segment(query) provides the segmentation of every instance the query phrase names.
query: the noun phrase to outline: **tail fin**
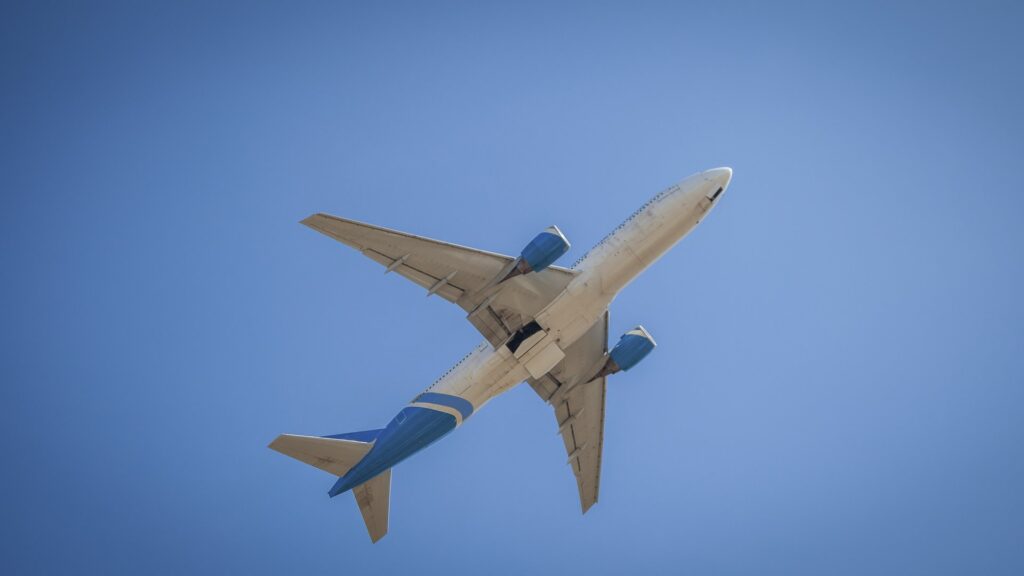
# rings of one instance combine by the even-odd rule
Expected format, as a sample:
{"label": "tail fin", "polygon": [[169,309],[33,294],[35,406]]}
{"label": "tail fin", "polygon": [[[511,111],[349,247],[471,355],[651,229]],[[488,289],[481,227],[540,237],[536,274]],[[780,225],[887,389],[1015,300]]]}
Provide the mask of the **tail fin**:
{"label": "tail fin", "polygon": [[[268,447],[274,450],[340,477],[344,476],[369,453],[375,440],[383,430],[369,430],[321,437],[284,434],[277,437]],[[390,468],[371,479],[353,488],[353,492],[372,541],[376,542],[388,532],[391,473]]]}
{"label": "tail fin", "polygon": [[268,447],[274,450],[337,476],[343,476],[369,452],[380,430],[341,434],[329,437],[306,436],[283,434],[276,438]]}
{"label": "tail fin", "polygon": [[391,477],[392,468],[385,471],[368,481],[354,488],[353,492],[371,539],[375,543],[387,533],[389,521],[389,508]]}

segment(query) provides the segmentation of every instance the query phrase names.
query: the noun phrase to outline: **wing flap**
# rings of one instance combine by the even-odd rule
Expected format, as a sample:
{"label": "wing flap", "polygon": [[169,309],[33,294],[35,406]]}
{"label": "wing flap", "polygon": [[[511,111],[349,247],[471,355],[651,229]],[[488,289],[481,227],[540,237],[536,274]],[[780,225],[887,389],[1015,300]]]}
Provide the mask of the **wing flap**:
{"label": "wing flap", "polygon": [[457,302],[467,290],[459,286],[463,279],[454,277],[458,275],[458,270],[453,270],[439,277],[422,270],[415,265],[419,259],[406,258],[402,256],[393,258],[371,249],[366,249],[361,252],[371,259],[394,271],[418,285],[451,302]]}
{"label": "wing flap", "polygon": [[586,513],[599,497],[601,461],[603,450],[603,427],[606,384],[604,377],[579,386],[563,401],[555,407],[556,417],[561,424],[561,435],[568,457],[568,463],[572,469],[577,482],[582,512]]}

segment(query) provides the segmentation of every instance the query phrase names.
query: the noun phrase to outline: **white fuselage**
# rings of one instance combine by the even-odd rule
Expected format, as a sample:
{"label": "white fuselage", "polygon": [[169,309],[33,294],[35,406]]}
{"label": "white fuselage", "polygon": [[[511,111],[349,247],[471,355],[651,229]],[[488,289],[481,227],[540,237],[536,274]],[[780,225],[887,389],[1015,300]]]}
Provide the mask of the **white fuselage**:
{"label": "white fuselage", "polygon": [[[731,175],[730,169],[720,168],[697,174],[655,196],[601,241],[574,265],[577,274],[564,291],[534,318],[545,332],[535,337],[546,339],[565,350],[584,334],[599,320],[619,292],[695,227],[717,202]],[[426,391],[461,397],[470,402],[476,410],[493,398],[531,377],[526,357],[518,357],[504,345],[494,348],[485,340]],[[452,414],[460,425],[463,417],[458,410],[436,404],[414,401],[413,405],[420,405]],[[536,361],[530,368],[535,372]]]}

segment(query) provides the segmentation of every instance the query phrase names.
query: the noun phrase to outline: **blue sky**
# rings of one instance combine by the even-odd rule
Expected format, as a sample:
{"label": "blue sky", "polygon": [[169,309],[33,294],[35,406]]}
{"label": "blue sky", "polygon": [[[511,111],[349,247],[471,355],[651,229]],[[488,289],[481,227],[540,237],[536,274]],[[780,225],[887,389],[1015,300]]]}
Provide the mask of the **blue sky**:
{"label": "blue sky", "polygon": [[[472,568],[494,573],[620,574],[626,571],[705,574],[1020,574],[1024,569],[1024,386],[1021,165],[1024,118],[1022,11],[1016,3],[407,3],[5,3],[0,10],[0,236],[3,320],[0,324],[0,424],[5,439],[0,556],[11,573],[442,573]],[[613,334],[643,322],[660,346],[644,363],[609,384],[601,502],[583,517],[549,409],[524,386],[496,399],[448,438],[395,469],[390,536],[371,546],[351,496],[328,500],[331,477],[264,448],[280,432],[327,434],[378,427],[480,340],[459,310],[296,222],[321,211],[512,254],[553,222],[571,238],[570,263],[656,192],[694,172],[722,164],[735,168],[732,186],[711,218],[615,300]]]}

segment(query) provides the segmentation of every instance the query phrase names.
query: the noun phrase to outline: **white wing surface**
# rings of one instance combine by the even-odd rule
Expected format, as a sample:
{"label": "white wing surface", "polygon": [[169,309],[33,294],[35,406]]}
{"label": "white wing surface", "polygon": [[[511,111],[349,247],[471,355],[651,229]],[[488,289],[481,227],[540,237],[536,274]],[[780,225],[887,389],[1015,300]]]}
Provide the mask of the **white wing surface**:
{"label": "white wing surface", "polygon": [[548,374],[539,379],[527,380],[540,397],[552,405],[568,458],[577,482],[582,512],[586,512],[598,500],[603,444],[603,431],[606,382],[604,376],[586,383],[591,376],[599,371],[605,360],[608,334],[608,312],[603,318],[594,324],[586,334],[566,350],[566,358]]}
{"label": "white wing surface", "polygon": [[427,290],[427,296],[435,294],[458,305],[468,313],[467,318],[495,347],[500,344],[519,328],[530,321],[568,285],[574,274],[571,270],[553,266],[539,272],[513,278],[501,283],[496,283],[514,266],[515,258],[324,214],[315,214],[303,220],[303,224],[354,248],[384,266],[386,272],[394,272],[412,281]]}

